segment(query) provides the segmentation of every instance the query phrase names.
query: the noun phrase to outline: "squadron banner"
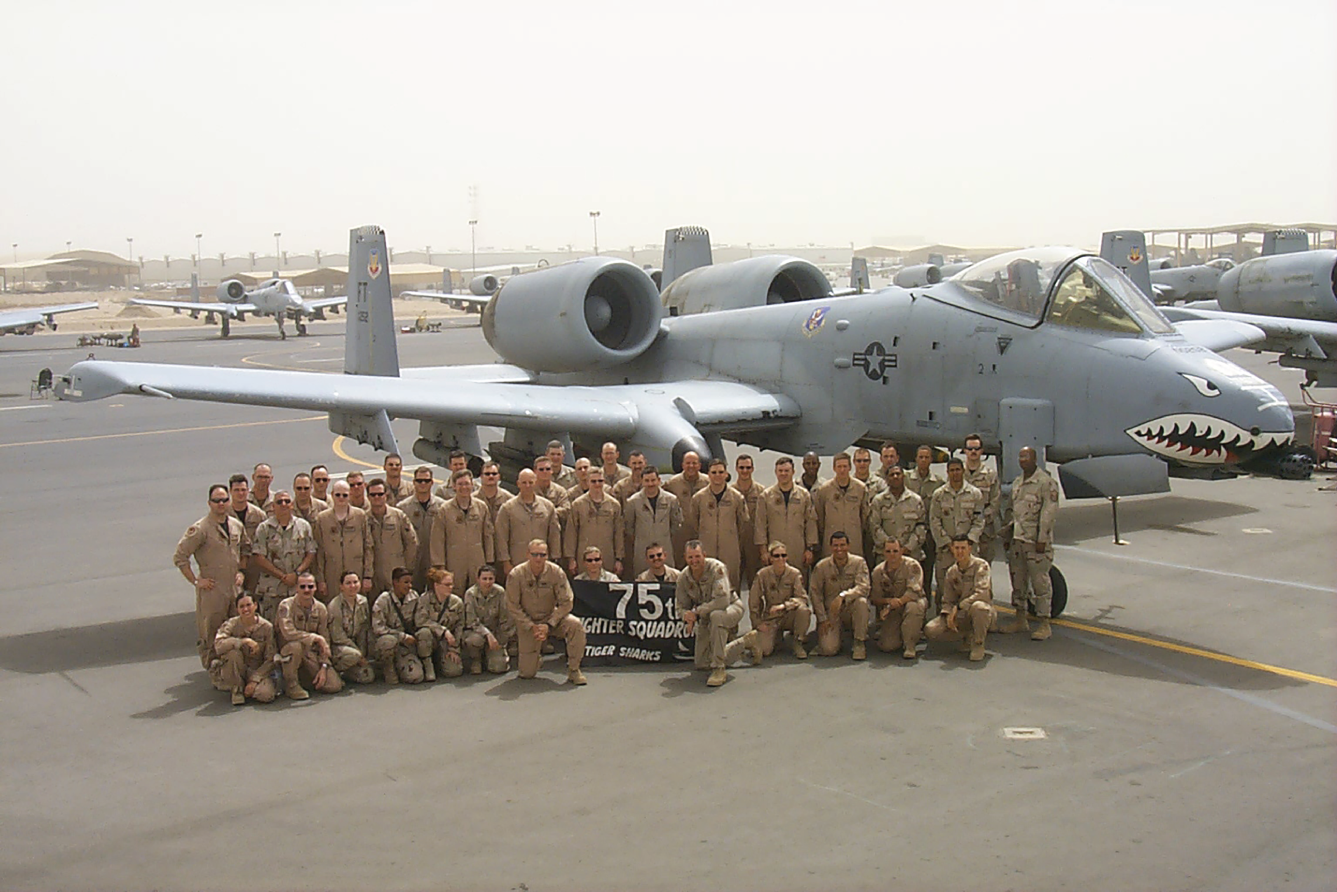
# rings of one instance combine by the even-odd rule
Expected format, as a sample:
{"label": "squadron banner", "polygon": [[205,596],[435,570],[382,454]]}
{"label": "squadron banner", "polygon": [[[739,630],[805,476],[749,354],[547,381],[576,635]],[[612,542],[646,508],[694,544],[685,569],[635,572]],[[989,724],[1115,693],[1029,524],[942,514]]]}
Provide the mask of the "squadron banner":
{"label": "squadron banner", "polygon": [[693,659],[694,636],[689,636],[676,608],[674,585],[651,582],[610,583],[572,580],[575,605],[574,613],[582,619],[586,632],[586,662],[597,660],[604,664],[614,664],[625,661],[648,662],[670,662]]}

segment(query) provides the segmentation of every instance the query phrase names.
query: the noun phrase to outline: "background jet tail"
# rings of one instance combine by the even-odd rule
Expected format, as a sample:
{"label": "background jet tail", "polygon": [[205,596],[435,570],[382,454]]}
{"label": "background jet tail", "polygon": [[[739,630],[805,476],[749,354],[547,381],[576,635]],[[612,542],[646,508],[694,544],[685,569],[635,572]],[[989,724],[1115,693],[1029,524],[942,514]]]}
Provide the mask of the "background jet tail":
{"label": "background jet tail", "polygon": [[710,237],[707,228],[695,226],[688,226],[666,230],[660,290],[667,288],[675,279],[696,268],[709,266],[713,263]]}
{"label": "background jet tail", "polygon": [[1308,233],[1302,229],[1283,229],[1264,232],[1260,256],[1269,256],[1286,253],[1305,252],[1309,250]]}
{"label": "background jet tail", "polygon": [[1141,231],[1131,230],[1103,232],[1100,256],[1116,266],[1128,276],[1147,297],[1154,300],[1155,296],[1150,278],[1145,237]]}
{"label": "background jet tail", "polygon": [[396,337],[385,232],[377,226],[364,226],[351,230],[350,237],[345,365],[344,372],[348,374],[396,377],[399,373]]}
{"label": "background jet tail", "polygon": [[871,288],[868,265],[866,258],[856,256],[851,259],[850,286],[861,294]]}

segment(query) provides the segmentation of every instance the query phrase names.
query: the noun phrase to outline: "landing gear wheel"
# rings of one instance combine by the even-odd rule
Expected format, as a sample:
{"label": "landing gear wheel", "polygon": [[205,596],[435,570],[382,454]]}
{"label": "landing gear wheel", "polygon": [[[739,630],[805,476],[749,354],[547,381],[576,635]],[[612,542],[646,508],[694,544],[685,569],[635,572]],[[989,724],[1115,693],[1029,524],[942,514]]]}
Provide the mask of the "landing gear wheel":
{"label": "landing gear wheel", "polygon": [[[1057,567],[1051,566],[1049,573],[1052,590],[1051,603],[1051,618],[1058,618],[1065,610],[1068,598],[1068,589],[1065,577]],[[1029,613],[1035,616],[1034,601],[1029,603]]]}
{"label": "landing gear wheel", "polygon": [[296,324],[296,328],[298,336],[307,336],[307,326],[303,323],[299,322]]}
{"label": "landing gear wheel", "polygon": [[225,316],[221,318],[221,338],[228,338],[230,334],[230,319]]}

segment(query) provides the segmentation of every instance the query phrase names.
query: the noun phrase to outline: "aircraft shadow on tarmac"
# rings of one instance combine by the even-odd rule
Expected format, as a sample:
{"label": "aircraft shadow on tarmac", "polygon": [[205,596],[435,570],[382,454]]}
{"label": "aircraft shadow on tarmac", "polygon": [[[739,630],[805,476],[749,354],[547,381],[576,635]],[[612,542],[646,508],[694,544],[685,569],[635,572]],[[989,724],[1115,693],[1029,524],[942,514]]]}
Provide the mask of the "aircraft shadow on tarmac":
{"label": "aircraft shadow on tarmac", "polygon": [[[1171,495],[1162,495],[1119,501],[1119,530],[1121,535],[1151,530],[1214,537],[1216,532],[1192,528],[1193,524],[1258,513],[1258,509],[1251,506],[1212,499],[1204,499]],[[1078,501],[1063,504],[1060,531],[1056,538],[1059,544],[1075,544],[1090,540],[1109,539],[1112,534],[1112,512],[1107,500]]]}

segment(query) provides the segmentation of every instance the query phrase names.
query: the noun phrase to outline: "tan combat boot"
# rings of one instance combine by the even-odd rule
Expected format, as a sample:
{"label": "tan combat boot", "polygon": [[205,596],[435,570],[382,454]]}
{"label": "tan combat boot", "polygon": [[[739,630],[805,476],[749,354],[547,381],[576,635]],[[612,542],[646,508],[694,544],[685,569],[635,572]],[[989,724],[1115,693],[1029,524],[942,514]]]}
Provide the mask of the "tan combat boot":
{"label": "tan combat boot", "polygon": [[310,698],[309,693],[298,683],[294,682],[287,685],[285,692],[287,697],[295,701],[304,701]]}
{"label": "tan combat boot", "polygon": [[916,659],[917,655],[916,647],[912,646],[906,646],[903,651],[903,659],[910,660]]}
{"label": "tan combat boot", "polygon": [[568,682],[574,685],[579,686],[587,684],[587,679],[579,668],[570,668],[568,671]]}
{"label": "tan combat boot", "polygon": [[972,643],[970,647],[969,660],[975,662],[982,661],[985,656],[985,645],[982,641],[977,643]]}
{"label": "tan combat boot", "polygon": [[400,681],[395,664],[395,659],[393,657],[383,660],[382,664],[384,679],[387,684],[393,685],[397,685]]}
{"label": "tan combat boot", "polygon": [[231,704],[235,706],[245,705],[245,696],[243,690],[240,688],[233,688],[231,692]]}
{"label": "tan combat boot", "polygon": [[422,660],[424,668],[424,681],[429,682],[434,682],[437,680],[434,663],[434,659],[431,655]]}
{"label": "tan combat boot", "polygon": [[483,665],[481,660],[472,660],[470,667],[470,675],[481,675],[483,671]]}
{"label": "tan combat boot", "polygon": [[1015,614],[1012,620],[999,624],[998,631],[1004,634],[1024,633],[1030,630],[1028,619],[1027,608],[1023,606],[1015,608]]}
{"label": "tan combat boot", "polygon": [[1040,617],[1036,630],[1031,635],[1031,640],[1038,641],[1048,640],[1052,636],[1052,631],[1049,617]]}
{"label": "tan combat boot", "polygon": [[795,657],[800,660],[806,660],[808,657],[808,653],[802,641],[796,637],[794,637],[792,645],[792,650]]}
{"label": "tan combat boot", "polygon": [[752,666],[758,666],[762,663],[764,656],[759,633],[757,630],[751,630],[743,638],[745,648],[749,653],[749,660]]}
{"label": "tan combat boot", "polygon": [[723,668],[715,668],[711,673],[706,683],[709,687],[719,687],[726,683],[727,679],[727,671]]}
{"label": "tan combat boot", "polygon": [[864,641],[860,640],[856,640],[853,644],[852,655],[852,660],[859,661],[865,660],[867,656],[866,651],[866,645]]}

